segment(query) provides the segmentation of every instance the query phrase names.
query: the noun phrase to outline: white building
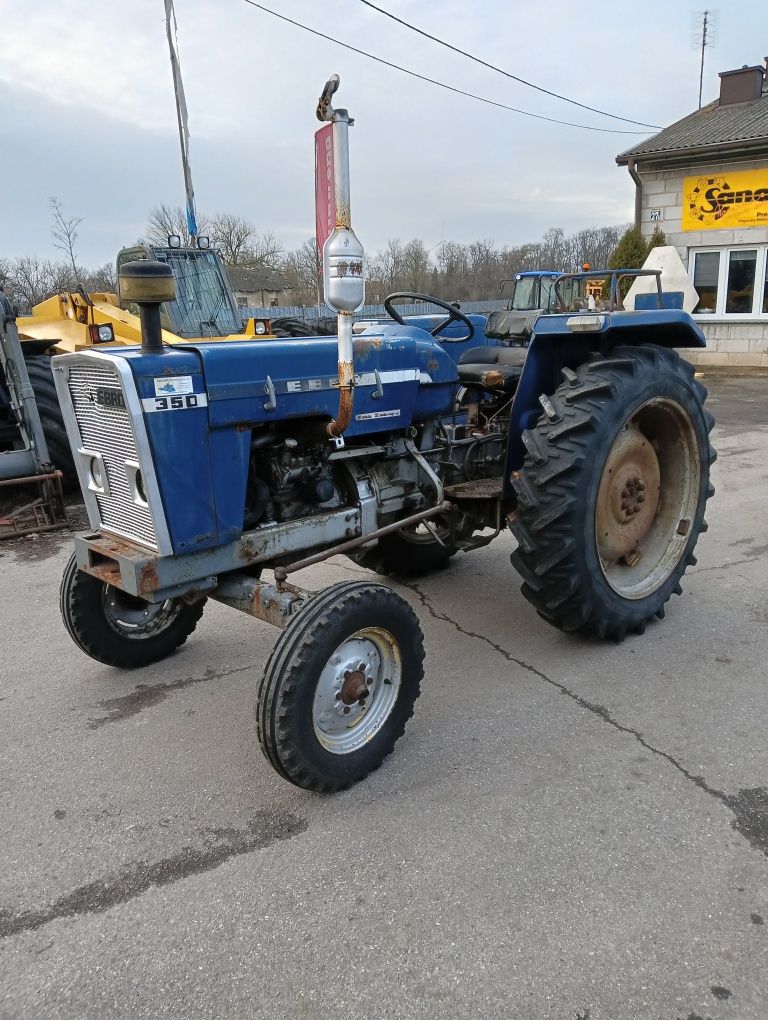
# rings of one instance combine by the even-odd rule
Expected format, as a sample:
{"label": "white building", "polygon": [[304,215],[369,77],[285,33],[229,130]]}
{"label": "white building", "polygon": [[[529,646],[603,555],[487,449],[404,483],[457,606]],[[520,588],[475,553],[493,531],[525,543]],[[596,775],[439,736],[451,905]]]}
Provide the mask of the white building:
{"label": "white building", "polygon": [[708,349],[697,356],[699,364],[768,367],[768,84],[765,66],[745,67],[720,74],[720,98],[616,157],[619,165],[627,166],[636,186],[635,219],[647,238],[659,226],[683,259],[700,298],[693,315],[707,334]]}

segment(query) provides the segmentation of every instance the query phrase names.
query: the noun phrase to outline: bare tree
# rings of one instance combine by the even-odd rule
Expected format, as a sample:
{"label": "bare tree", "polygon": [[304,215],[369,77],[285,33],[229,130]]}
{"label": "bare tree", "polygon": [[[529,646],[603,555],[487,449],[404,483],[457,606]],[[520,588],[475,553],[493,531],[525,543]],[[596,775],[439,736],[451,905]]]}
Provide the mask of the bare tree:
{"label": "bare tree", "polygon": [[35,256],[23,256],[11,262],[10,267],[9,279],[13,288],[20,308],[25,312],[51,294],[54,274],[52,262],[44,261]]}
{"label": "bare tree", "polygon": [[283,259],[285,254],[282,244],[272,232],[257,233],[253,237],[247,254],[242,263],[253,268],[264,266],[272,268],[278,268]]}
{"label": "bare tree", "polygon": [[419,239],[413,239],[406,244],[402,250],[402,282],[406,289],[416,292],[423,292],[428,285],[431,269],[429,254],[423,242]]}
{"label": "bare tree", "polygon": [[114,264],[109,262],[95,269],[86,271],[81,277],[81,282],[87,292],[100,293],[116,293],[117,289],[117,284]]}
{"label": "bare tree", "polygon": [[[188,229],[185,210],[180,206],[173,206],[162,203],[151,210],[147,225],[145,240],[150,244],[167,245],[169,235],[178,235],[181,239],[184,246],[191,246],[191,236]],[[208,235],[210,222],[205,216],[197,216],[198,235]]]}
{"label": "bare tree", "polygon": [[74,273],[77,274],[77,262],[75,248],[78,237],[78,226],[82,221],[82,217],[65,217],[62,206],[58,198],[51,196],[49,202],[53,215],[53,226],[51,232],[54,242],[54,247],[63,252]]}
{"label": "bare tree", "polygon": [[210,236],[212,241],[220,250],[224,261],[229,265],[235,266],[245,264],[251,255],[253,244],[257,236],[255,228],[250,222],[239,216],[228,213],[220,213],[212,218],[210,226]]}
{"label": "bare tree", "polygon": [[321,302],[322,290],[322,262],[314,237],[308,239],[296,250],[288,253],[283,260],[281,268],[290,288],[295,296],[297,303],[310,305]]}

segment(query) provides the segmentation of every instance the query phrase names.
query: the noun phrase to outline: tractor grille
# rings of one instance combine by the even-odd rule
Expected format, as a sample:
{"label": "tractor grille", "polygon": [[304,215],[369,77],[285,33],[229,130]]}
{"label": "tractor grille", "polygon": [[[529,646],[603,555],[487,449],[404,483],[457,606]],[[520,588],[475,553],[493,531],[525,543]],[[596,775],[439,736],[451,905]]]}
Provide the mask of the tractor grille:
{"label": "tractor grille", "polygon": [[[68,385],[82,442],[83,448],[101,454],[106,470],[110,495],[95,493],[102,529],[137,541],[157,549],[156,530],[150,510],[135,503],[129,483],[126,461],[140,462],[129,411],[125,407],[105,405],[98,400],[105,393],[109,396],[116,390],[123,394],[119,374],[110,366],[80,363],[69,366]],[[147,467],[141,463],[142,471]]]}

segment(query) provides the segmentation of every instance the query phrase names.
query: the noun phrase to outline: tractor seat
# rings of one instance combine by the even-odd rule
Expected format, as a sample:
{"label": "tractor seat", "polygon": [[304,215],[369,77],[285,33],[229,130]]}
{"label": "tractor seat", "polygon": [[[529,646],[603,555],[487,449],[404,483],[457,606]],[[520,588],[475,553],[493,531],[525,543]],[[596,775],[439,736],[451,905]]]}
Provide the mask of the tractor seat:
{"label": "tractor seat", "polygon": [[522,372],[527,350],[521,347],[491,346],[473,348],[463,352],[459,359],[458,372],[460,382],[466,385],[479,385],[487,389],[500,390],[514,394]]}

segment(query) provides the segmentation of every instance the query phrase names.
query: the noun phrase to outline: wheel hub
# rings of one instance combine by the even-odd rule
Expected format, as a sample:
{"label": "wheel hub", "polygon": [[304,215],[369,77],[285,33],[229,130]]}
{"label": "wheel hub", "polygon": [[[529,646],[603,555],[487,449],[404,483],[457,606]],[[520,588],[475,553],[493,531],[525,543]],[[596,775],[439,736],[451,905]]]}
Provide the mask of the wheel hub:
{"label": "wheel hub", "polygon": [[345,754],[355,750],[371,739],[387,719],[397,699],[401,675],[401,664],[396,642],[388,632],[379,628],[369,628],[354,634],[338,647],[320,675],[313,702],[313,721],[316,735],[325,749],[338,754]]}
{"label": "wheel hub", "polygon": [[644,599],[663,585],[677,568],[688,544],[691,525],[696,513],[700,486],[700,443],[691,413],[679,401],[670,396],[657,396],[638,406],[619,431],[603,466],[595,507],[595,536],[600,565],[604,577],[616,593],[627,599]]}
{"label": "wheel hub", "polygon": [[361,662],[356,670],[351,671],[347,670],[344,674],[344,680],[339,693],[339,698],[344,705],[350,706],[356,702],[364,701],[367,697],[369,692],[368,683],[373,683],[372,679],[366,680],[365,672],[367,667],[367,663]]}
{"label": "wheel hub", "polygon": [[171,624],[181,612],[181,602],[177,599],[154,603],[147,602],[143,599],[132,596],[110,585],[104,585],[102,600],[104,618],[114,631],[122,635],[141,640],[161,631]]}
{"label": "wheel hub", "polygon": [[628,423],[617,439],[606,462],[598,493],[596,517],[596,530],[601,558],[605,563],[624,559],[636,563],[640,555],[638,547],[650,529],[658,508],[660,492],[660,470],[657,455],[650,440],[634,424]]}

